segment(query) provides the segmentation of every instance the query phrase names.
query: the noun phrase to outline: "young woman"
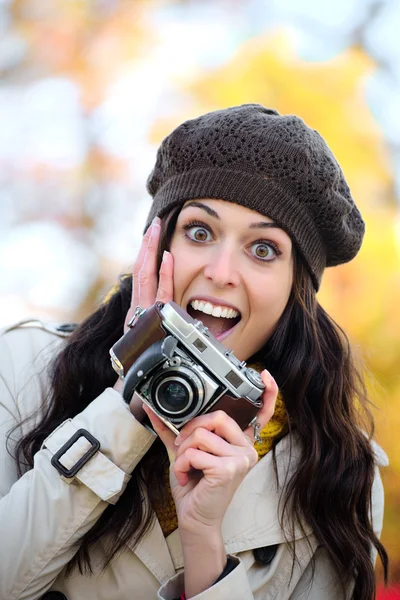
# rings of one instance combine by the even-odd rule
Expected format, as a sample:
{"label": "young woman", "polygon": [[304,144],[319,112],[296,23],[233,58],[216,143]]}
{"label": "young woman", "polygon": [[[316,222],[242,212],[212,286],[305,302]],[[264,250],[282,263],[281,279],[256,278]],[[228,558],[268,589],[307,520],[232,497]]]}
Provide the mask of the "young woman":
{"label": "young woman", "polygon": [[[383,492],[378,466],[388,463],[385,454],[372,440],[373,425],[363,380],[355,366],[346,336],[320,306],[316,298],[324,268],[352,260],[361,246],[365,227],[339,166],[323,139],[298,118],[256,105],[244,105],[210,113],[182,124],[163,141],[147,186],[154,200],[132,276],[125,276],[101,306],[69,335],[63,327],[18,325],[3,332],[1,338],[1,517],[0,600],[30,599],[112,600],[193,598],[197,600],[334,599],[350,598],[369,600],[375,597],[374,563],[378,552],[387,576],[388,558],[379,538],[382,526]],[[242,429],[223,411],[201,414],[188,422],[177,436],[134,396],[128,408],[121,396],[122,385],[111,368],[108,351],[124,332],[136,310],[172,300],[204,323],[239,358],[260,371],[266,387],[258,420],[262,440],[255,443],[253,426]]]}

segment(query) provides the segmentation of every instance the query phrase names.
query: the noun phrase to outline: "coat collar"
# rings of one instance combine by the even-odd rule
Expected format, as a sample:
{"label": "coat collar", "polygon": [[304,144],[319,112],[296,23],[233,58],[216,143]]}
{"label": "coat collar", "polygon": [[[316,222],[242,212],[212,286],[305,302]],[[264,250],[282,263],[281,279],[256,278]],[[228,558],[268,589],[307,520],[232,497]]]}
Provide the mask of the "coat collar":
{"label": "coat collar", "polygon": [[[265,546],[279,544],[286,541],[279,519],[279,502],[282,489],[296,468],[299,456],[299,448],[294,436],[290,445],[290,438],[287,434],[278,444],[276,450],[278,477],[277,483],[271,452],[264,456],[247,475],[235,494],[228,508],[223,521],[222,531],[227,553],[235,553]],[[165,539],[158,521],[156,521],[152,529],[140,542],[134,551],[161,583],[175,574],[176,570],[183,567],[183,554],[178,530],[176,530]],[[295,540],[311,532],[310,528],[304,524],[304,531],[297,526],[294,533]],[[287,536],[290,540],[293,536],[287,530]]]}

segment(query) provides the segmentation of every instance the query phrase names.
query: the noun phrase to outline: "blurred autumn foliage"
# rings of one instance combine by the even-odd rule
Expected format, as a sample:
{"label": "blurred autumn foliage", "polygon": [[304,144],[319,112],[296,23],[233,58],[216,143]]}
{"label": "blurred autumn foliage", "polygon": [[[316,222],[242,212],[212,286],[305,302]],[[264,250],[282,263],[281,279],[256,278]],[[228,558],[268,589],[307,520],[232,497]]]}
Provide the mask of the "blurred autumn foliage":
{"label": "blurred autumn foliage", "polygon": [[[259,103],[277,108],[280,112],[297,114],[325,137],[341,165],[367,224],[365,243],[357,258],[349,264],[326,272],[319,298],[321,303],[348,333],[354,345],[358,346],[370,372],[368,380],[375,411],[377,428],[376,437],[389,455],[390,466],[382,470],[386,496],[386,510],[382,539],[389,552],[393,579],[400,580],[400,376],[400,222],[395,200],[393,169],[385,140],[366,103],[364,85],[376,66],[372,58],[358,45],[350,47],[330,61],[308,63],[296,56],[287,33],[283,30],[253,38],[239,45],[234,56],[222,65],[193,72],[190,77],[177,76],[172,83],[181,102],[171,103],[169,110],[163,109],[148,129],[148,140],[156,145],[176,124],[205,112],[246,102]],[[27,43],[29,51],[19,67],[3,75],[8,80],[36,79],[49,74],[61,74],[71,79],[79,89],[82,114],[88,117],[103,100],[116,70],[133,63],[138,64],[157,45],[158,33],[149,17],[161,2],[138,0],[131,2],[104,2],[101,10],[93,11],[91,3],[61,0],[15,0],[12,5],[15,32]],[[88,235],[96,225],[97,214],[86,210],[85,196],[95,184],[106,189],[111,181],[128,186],[129,161],[110,153],[88,133],[87,150],[80,164],[72,168],[56,170],[32,160],[23,173],[23,177],[43,181],[58,178],[53,190],[67,185],[71,198],[60,218],[65,227],[78,227]],[[76,317],[80,318],[95,306],[100,291],[111,284],[118,269],[111,256],[99,249],[101,269],[76,311]],[[107,199],[100,194],[97,211]],[[137,94],[146,95],[146,89],[138,89]]]}

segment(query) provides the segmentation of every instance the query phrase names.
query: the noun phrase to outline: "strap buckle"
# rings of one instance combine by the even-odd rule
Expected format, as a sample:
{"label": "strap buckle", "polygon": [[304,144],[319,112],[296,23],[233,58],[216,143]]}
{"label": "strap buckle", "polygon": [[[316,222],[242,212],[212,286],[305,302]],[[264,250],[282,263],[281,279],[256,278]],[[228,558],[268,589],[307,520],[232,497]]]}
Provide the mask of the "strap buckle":
{"label": "strap buckle", "polygon": [[[85,429],[79,429],[51,458],[51,463],[58,471],[62,475],[67,478],[73,478],[78,472],[100,448],[100,442]],[[90,442],[91,446],[79,460],[69,469],[60,463],[60,458],[65,454],[68,449],[72,447],[77,440],[82,437],[86,438]]]}
{"label": "strap buckle", "polygon": [[127,325],[129,328],[133,328],[136,323],[137,320],[145,313],[147,309],[145,309],[139,306],[137,306],[134,313],[133,317],[131,318],[127,324]]}

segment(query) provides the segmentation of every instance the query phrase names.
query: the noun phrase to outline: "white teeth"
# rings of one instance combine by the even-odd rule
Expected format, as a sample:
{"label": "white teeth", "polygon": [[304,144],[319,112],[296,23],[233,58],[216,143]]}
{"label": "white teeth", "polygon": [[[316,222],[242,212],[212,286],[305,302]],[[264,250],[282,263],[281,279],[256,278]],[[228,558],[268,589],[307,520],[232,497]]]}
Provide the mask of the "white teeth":
{"label": "white teeth", "polygon": [[211,303],[207,302],[204,307],[203,310],[203,311],[205,314],[209,314],[211,315],[213,311],[213,307]]}
{"label": "white teeth", "polygon": [[189,303],[194,309],[216,317],[228,318],[232,319],[237,317],[241,314],[234,309],[219,306],[215,306],[208,302],[194,300]]}

